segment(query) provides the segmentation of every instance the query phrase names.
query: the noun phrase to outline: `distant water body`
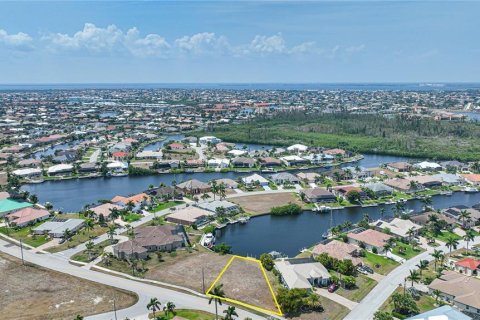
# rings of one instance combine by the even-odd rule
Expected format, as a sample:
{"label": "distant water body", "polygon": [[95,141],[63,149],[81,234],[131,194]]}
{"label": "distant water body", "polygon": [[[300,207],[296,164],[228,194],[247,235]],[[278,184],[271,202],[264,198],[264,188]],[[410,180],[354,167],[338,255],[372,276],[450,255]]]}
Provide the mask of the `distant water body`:
{"label": "distant water body", "polygon": [[480,89],[480,83],[159,83],[155,84],[151,83],[114,83],[110,84],[104,83],[98,84],[92,83],[90,84],[5,84],[0,85],[0,91],[17,90],[70,90],[93,89],[196,89],[240,90],[336,90],[359,91],[444,91],[469,90],[476,90]]}

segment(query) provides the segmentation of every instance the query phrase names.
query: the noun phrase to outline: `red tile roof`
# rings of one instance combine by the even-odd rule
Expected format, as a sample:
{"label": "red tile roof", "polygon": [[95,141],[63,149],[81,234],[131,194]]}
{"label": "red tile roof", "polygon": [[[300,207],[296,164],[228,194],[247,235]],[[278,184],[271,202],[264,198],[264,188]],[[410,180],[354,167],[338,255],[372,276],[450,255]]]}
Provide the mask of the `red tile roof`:
{"label": "red tile roof", "polygon": [[480,260],[476,260],[472,258],[466,258],[455,262],[456,265],[464,267],[469,269],[474,270],[480,267]]}

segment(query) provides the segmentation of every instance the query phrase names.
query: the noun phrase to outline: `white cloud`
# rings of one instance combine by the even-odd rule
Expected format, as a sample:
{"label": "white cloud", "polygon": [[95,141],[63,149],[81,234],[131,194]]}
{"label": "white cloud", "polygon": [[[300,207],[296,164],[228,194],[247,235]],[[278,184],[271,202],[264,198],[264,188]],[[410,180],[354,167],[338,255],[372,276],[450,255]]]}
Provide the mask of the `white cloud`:
{"label": "white cloud", "polygon": [[3,29],[0,29],[0,44],[4,45],[8,47],[23,50],[25,50],[33,48],[32,44],[33,40],[30,35],[29,35],[25,33],[21,32],[14,34],[8,34],[8,32]]}
{"label": "white cloud", "polygon": [[91,53],[117,52],[127,51],[136,56],[160,56],[164,54],[164,51],[170,47],[164,38],[156,34],[150,34],[144,37],[140,37],[138,29],[132,28],[125,33],[120,29],[114,25],[110,25],[105,28],[98,27],[91,23],[85,23],[83,30],[77,32],[71,36],[67,34],[58,33],[49,35],[43,38],[49,42],[49,47],[54,50],[58,51],[63,50],[86,50]]}
{"label": "white cloud", "polygon": [[284,53],[287,49],[285,43],[285,41],[280,33],[272,36],[256,35],[250,44],[248,48],[249,52],[255,52],[263,54],[280,53]]}
{"label": "white cloud", "polygon": [[191,36],[184,36],[175,40],[175,47],[179,49],[182,52],[186,53],[201,54],[212,53],[219,54],[223,54],[228,53],[231,49],[226,37],[222,36],[218,36],[214,33],[204,32],[202,33],[198,33]]}

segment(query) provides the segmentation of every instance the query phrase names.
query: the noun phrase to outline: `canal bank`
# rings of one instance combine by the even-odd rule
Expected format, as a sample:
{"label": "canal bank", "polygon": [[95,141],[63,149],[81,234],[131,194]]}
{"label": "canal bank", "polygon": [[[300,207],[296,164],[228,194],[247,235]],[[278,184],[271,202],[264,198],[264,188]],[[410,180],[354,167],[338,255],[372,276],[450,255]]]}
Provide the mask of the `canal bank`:
{"label": "canal bank", "polygon": [[[305,211],[301,214],[296,216],[280,216],[264,215],[252,217],[247,224],[239,224],[229,225],[218,232],[217,239],[218,244],[224,242],[232,246],[233,254],[258,257],[263,253],[278,251],[290,256],[296,256],[302,248],[309,247],[323,240],[321,235],[330,228],[330,213],[315,213],[311,211]],[[371,219],[375,220],[381,217],[381,209],[385,208],[385,216],[393,216],[395,204],[384,204],[379,206],[369,207],[348,207],[333,211],[333,226],[346,222],[358,223],[366,213]],[[480,193],[455,192],[451,196],[445,195],[437,195],[432,197],[432,206],[436,209],[441,209],[457,205],[471,206],[480,202]],[[421,212],[423,206],[422,202],[416,198],[405,202],[405,211]]]}

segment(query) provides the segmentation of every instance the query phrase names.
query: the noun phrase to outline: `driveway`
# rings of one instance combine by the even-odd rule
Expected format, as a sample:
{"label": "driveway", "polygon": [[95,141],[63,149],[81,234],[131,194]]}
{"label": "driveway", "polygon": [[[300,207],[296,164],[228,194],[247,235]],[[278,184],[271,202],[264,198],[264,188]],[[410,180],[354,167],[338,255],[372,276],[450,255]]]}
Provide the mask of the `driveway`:
{"label": "driveway", "polygon": [[357,306],[359,304],[356,302],[354,302],[335,293],[329,293],[327,289],[323,288],[316,288],[315,291],[318,295],[325,297],[346,307],[351,310]]}

